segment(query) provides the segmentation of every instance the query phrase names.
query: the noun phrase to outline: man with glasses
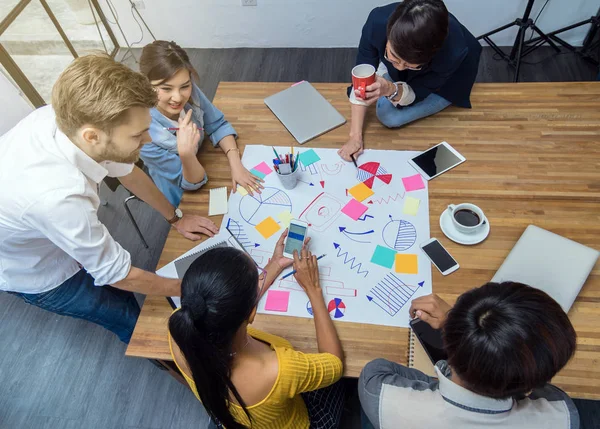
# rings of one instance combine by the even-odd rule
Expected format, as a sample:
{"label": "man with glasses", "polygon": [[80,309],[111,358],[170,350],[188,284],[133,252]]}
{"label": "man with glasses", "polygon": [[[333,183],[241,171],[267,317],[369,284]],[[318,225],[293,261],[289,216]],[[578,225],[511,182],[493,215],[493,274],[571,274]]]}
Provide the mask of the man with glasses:
{"label": "man with glasses", "polygon": [[338,152],[343,159],[350,162],[352,156],[357,157],[363,152],[363,128],[368,106],[376,104],[377,119],[388,128],[396,128],[439,112],[452,104],[459,107],[470,108],[470,93],[477,75],[481,46],[475,38],[446,8],[442,0],[406,0],[401,3],[394,3],[373,9],[363,27],[356,64],[369,64],[379,69],[374,83],[366,88],[366,96],[361,100],[359,92],[350,87],[348,93],[352,107],[350,139]]}

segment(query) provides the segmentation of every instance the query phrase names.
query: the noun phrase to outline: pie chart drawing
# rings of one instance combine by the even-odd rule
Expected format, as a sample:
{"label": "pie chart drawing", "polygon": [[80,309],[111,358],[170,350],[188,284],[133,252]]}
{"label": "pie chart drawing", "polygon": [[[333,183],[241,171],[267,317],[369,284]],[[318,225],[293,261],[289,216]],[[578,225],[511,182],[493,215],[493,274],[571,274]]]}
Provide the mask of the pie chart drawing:
{"label": "pie chart drawing", "polygon": [[249,224],[255,226],[269,216],[272,216],[283,211],[288,210],[292,213],[292,205],[290,197],[283,191],[275,188],[265,187],[261,194],[247,195],[240,200],[239,209],[241,217]]}
{"label": "pie chart drawing", "polygon": [[382,235],[385,243],[389,248],[399,251],[403,251],[408,249],[413,246],[416,240],[417,236],[416,230],[413,224],[404,220],[392,220],[384,227]]}
{"label": "pie chart drawing", "polygon": [[343,301],[339,298],[335,298],[329,302],[328,305],[328,310],[331,316],[336,319],[341,318],[345,315],[346,307],[346,306]]}
{"label": "pie chart drawing", "polygon": [[363,164],[358,167],[357,179],[362,182],[368,187],[372,189],[376,179],[386,184],[390,184],[392,178],[392,174],[388,173],[378,162],[368,162]]}

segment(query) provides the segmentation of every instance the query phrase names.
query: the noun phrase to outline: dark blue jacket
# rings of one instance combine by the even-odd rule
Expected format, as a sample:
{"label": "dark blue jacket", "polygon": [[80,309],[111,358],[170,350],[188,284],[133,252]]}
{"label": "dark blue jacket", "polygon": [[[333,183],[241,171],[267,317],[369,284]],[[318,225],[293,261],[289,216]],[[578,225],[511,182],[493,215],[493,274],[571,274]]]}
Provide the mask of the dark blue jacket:
{"label": "dark blue jacket", "polygon": [[385,49],[387,41],[387,23],[390,16],[400,3],[393,3],[372,10],[363,28],[357,56],[356,64],[372,64],[376,69],[381,61],[386,65],[390,76],[394,82],[401,81],[408,83],[415,92],[417,102],[422,100],[432,93],[438,94],[456,106],[470,108],[470,93],[477,74],[480,55],[482,49],[480,44],[470,32],[450,13],[449,18],[449,28],[448,35],[442,47],[428,64],[418,71],[407,70],[403,71],[396,70],[391,63],[384,59]]}

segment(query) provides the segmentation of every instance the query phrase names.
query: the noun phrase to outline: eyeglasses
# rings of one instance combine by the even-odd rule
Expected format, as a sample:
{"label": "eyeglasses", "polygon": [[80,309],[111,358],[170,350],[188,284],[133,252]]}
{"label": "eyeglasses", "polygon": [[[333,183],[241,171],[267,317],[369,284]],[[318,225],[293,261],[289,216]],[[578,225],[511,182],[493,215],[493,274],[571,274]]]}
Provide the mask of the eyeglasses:
{"label": "eyeglasses", "polygon": [[388,53],[388,48],[386,47],[384,54],[384,59],[391,63],[393,66],[404,67],[404,68],[409,70],[418,71],[423,69],[423,65],[421,65],[414,67],[409,66],[406,62],[402,60],[400,61],[394,61],[389,58]]}

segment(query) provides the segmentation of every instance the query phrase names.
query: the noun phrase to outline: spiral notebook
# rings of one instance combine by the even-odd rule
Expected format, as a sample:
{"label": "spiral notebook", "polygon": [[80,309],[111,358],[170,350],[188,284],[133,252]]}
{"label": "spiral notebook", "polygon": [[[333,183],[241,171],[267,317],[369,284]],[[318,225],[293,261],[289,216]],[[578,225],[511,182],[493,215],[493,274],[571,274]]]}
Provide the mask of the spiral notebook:
{"label": "spiral notebook", "polygon": [[408,367],[417,369],[429,376],[437,378],[437,374],[435,373],[434,366],[422,345],[414,333],[412,329],[409,329],[409,340],[408,363]]}

